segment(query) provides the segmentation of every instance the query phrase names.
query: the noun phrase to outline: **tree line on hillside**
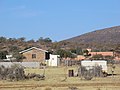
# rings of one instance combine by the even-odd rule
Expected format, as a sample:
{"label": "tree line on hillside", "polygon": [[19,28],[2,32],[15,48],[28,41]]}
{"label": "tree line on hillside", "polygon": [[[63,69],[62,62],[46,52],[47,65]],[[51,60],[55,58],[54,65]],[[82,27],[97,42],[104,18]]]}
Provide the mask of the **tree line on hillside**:
{"label": "tree line on hillside", "polygon": [[27,42],[26,38],[23,37],[19,38],[12,38],[0,37],[0,61],[3,61],[1,60],[6,59],[6,55],[10,54],[11,55],[16,58],[16,61],[21,61],[24,57],[20,54],[19,53],[20,51],[34,46],[35,47],[44,48],[47,49],[45,48],[50,48],[52,44],[52,40],[49,38],[43,38],[41,37],[37,40],[36,41],[32,39],[33,40],[28,40]]}
{"label": "tree line on hillside", "polygon": [[[35,47],[41,48],[47,50],[52,53],[54,54],[58,54],[63,58],[68,58],[66,57],[74,58],[78,55],[85,55],[86,57],[90,56],[88,54],[88,51],[84,48],[89,48],[89,45],[87,45],[81,44],[81,45],[77,43],[75,44],[68,42],[62,41],[58,42],[54,42],[49,38],[45,38],[41,37],[37,40],[36,41],[32,39],[33,40],[28,40],[28,41],[23,37],[16,39],[17,38],[12,38],[0,37],[0,59],[5,59],[6,57],[6,55],[11,54],[18,60],[16,61],[21,61],[21,60],[26,57],[24,57],[18,53],[22,50],[27,49],[34,46]],[[114,47],[116,48],[112,48],[111,51],[115,51],[120,53],[120,44],[118,44]],[[106,50],[102,48],[99,48],[95,49],[94,47],[93,51],[108,51],[106,48]],[[96,56],[99,57],[101,56]],[[97,57],[92,57],[95,58]]]}

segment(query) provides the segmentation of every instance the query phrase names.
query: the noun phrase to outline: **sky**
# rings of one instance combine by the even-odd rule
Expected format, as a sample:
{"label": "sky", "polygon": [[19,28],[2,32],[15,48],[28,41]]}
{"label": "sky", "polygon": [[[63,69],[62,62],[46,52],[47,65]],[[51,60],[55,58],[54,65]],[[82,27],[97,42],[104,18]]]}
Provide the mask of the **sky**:
{"label": "sky", "polygon": [[54,41],[59,41],[77,36],[82,34],[101,29],[120,25],[120,0],[0,0],[0,36],[3,36],[9,38],[16,38],[25,37],[27,41],[28,40],[34,39],[35,40],[39,39],[40,37],[44,37],[44,38],[48,37],[52,39]]}

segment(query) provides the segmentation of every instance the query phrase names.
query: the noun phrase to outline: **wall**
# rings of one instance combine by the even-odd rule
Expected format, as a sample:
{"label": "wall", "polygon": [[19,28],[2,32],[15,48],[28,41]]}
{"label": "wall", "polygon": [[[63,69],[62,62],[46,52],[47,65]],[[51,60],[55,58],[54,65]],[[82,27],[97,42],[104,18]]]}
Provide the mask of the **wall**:
{"label": "wall", "polygon": [[6,67],[10,67],[11,65],[18,64],[22,65],[24,67],[35,68],[39,68],[40,67],[40,63],[38,62],[0,62],[0,67],[2,65]]}
{"label": "wall", "polygon": [[91,56],[98,54],[102,54],[104,56],[109,56],[107,55],[112,56],[113,56],[113,52],[90,52],[88,53],[92,55]]}
{"label": "wall", "polygon": [[[31,50],[23,53],[23,55],[27,58],[22,60],[24,61],[22,62],[34,62],[38,61],[39,62],[43,62],[45,59],[45,52],[39,50],[33,49]],[[36,54],[36,58],[32,58],[32,54]]]}
{"label": "wall", "polygon": [[48,62],[49,62],[49,66],[58,66],[60,63],[60,56],[58,55],[51,55],[50,53],[50,58]]}
{"label": "wall", "polygon": [[89,60],[83,60],[85,61],[81,61],[81,65],[84,66],[88,67],[95,66],[102,66],[102,70],[106,72],[107,72],[107,61],[101,60],[91,60],[93,61]]}

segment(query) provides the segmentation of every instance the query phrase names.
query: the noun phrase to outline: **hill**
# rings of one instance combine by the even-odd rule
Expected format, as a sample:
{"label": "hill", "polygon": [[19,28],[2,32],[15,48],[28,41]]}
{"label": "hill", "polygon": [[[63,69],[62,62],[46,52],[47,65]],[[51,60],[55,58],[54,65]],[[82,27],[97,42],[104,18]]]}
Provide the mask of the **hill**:
{"label": "hill", "polygon": [[116,50],[114,49],[119,46],[120,48],[120,26],[114,26],[116,27],[107,28],[100,30],[98,30],[91,32],[75,37],[65,40],[58,42],[51,42],[53,41],[49,38],[44,38],[40,37],[39,39],[35,41],[36,40],[32,40],[26,41],[27,40],[23,37],[19,38],[12,38],[0,37],[0,52],[4,52],[3,51],[10,53],[13,53],[18,52],[22,50],[26,49],[30,47],[36,47],[51,51],[55,51],[61,49],[69,50],[74,49],[72,50],[80,48],[82,49],[87,48],[91,48],[93,50],[107,51],[112,49]]}
{"label": "hill", "polygon": [[96,48],[101,47],[111,47],[111,48],[115,46],[113,45],[116,45],[120,43],[120,26],[116,26],[114,27],[107,28],[99,30],[98,30],[91,32],[78,36],[65,40],[64,41],[64,42],[68,42],[73,44],[77,44],[76,43],[80,45],[80,44],[84,44],[86,47],[86,45],[91,48],[96,47]]}

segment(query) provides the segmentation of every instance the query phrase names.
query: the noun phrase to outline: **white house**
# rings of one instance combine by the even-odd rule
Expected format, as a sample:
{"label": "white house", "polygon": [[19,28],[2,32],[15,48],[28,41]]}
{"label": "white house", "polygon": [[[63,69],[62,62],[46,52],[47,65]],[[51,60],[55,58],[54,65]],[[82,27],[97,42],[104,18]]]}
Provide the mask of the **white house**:
{"label": "white house", "polygon": [[54,55],[50,54],[50,59],[48,61],[48,66],[58,66],[60,63],[60,55]]}
{"label": "white house", "polygon": [[91,60],[93,61],[89,60],[83,60],[82,62],[81,60],[81,65],[87,67],[88,67],[88,69],[93,66],[101,66],[103,71],[107,72],[107,61],[103,60]]}

